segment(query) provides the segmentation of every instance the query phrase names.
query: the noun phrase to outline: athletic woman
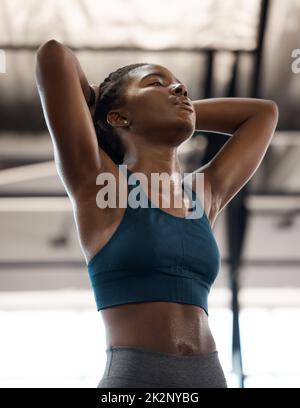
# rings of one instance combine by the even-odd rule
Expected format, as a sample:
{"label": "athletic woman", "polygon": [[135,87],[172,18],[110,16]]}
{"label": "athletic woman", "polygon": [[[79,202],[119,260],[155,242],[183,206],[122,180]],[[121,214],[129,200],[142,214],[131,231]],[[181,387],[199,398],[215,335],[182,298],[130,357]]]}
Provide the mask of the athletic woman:
{"label": "athletic woman", "polygon": [[[253,98],[216,98],[190,101],[186,87],[166,67],[148,62],[124,66],[113,72],[99,86],[89,84],[76,57],[71,50],[56,40],[49,40],[38,49],[36,57],[36,80],[46,122],[53,142],[55,161],[60,178],[72,203],[79,241],[85,258],[98,309],[101,313],[106,327],[107,362],[98,388],[161,387],[226,388],[227,384],[218,356],[217,348],[209,327],[207,301],[209,291],[219,271],[220,256],[212,229],[219,213],[250,179],[260,164],[272,139],[278,120],[278,107],[273,101]],[[97,175],[110,173],[116,181],[116,199],[119,199],[120,180],[127,184],[129,195],[141,173],[146,177],[149,187],[140,190],[142,196],[151,205],[151,174],[164,173],[170,176],[172,197],[180,197],[182,205],[178,208],[173,205],[163,209],[158,205],[134,208],[120,206],[101,208],[96,204],[96,195],[107,186],[96,184]],[[186,196],[182,188],[183,179],[174,177],[182,172],[177,153],[179,146],[191,138],[195,130],[227,132],[231,137],[210,162],[195,170],[190,178],[190,195]],[[203,211],[202,217],[194,219],[187,218],[192,201],[201,204]],[[197,192],[201,178],[195,177],[199,173],[204,173],[204,198],[201,202]],[[128,171],[120,173],[118,165],[123,165]]]}

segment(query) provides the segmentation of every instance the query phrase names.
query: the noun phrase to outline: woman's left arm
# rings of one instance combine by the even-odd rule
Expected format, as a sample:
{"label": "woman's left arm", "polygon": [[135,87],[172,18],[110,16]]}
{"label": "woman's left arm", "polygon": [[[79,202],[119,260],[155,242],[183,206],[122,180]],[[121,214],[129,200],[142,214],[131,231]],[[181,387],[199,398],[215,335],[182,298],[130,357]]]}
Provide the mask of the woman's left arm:
{"label": "woman's left arm", "polygon": [[258,168],[265,154],[273,136],[278,122],[278,109],[275,101],[262,99],[234,97],[230,98],[215,98],[193,101],[196,117],[196,130],[211,131],[233,134],[230,138],[209,163],[196,170],[196,172],[203,172],[206,186],[205,192],[210,191],[210,218],[212,222],[215,217],[249,180]]}

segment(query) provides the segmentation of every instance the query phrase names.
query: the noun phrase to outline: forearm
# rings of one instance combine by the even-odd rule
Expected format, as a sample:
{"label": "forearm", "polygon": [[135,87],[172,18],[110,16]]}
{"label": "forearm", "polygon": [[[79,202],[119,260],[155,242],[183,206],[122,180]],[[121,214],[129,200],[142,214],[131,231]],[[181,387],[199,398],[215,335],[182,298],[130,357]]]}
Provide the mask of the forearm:
{"label": "forearm", "polygon": [[193,101],[196,117],[196,130],[212,131],[232,134],[240,128],[242,124],[249,120],[255,116],[265,114],[277,109],[275,103],[270,100],[251,98],[231,98],[213,98]]}
{"label": "forearm", "polygon": [[[78,74],[79,79],[82,90],[86,101],[88,102],[91,94],[90,86],[87,79],[77,58],[70,48],[67,47],[61,43],[55,40],[51,40],[47,42],[38,48],[37,54],[41,57],[43,54],[43,58],[48,60],[55,59],[59,62],[66,61],[67,64],[73,64]],[[55,63],[52,60],[51,63]]]}

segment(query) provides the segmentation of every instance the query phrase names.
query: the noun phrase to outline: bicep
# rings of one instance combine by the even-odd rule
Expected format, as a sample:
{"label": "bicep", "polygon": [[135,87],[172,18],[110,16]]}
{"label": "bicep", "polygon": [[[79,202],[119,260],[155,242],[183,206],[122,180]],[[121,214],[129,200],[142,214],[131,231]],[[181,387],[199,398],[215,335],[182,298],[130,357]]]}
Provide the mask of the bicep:
{"label": "bicep", "polygon": [[88,182],[87,176],[94,173],[96,175],[97,171],[101,168],[101,164],[97,139],[93,123],[81,86],[78,74],[74,63],[64,49],[54,42],[39,50],[36,57],[36,81],[47,126],[53,141],[55,162],[60,176],[68,192],[75,196],[79,189]]}

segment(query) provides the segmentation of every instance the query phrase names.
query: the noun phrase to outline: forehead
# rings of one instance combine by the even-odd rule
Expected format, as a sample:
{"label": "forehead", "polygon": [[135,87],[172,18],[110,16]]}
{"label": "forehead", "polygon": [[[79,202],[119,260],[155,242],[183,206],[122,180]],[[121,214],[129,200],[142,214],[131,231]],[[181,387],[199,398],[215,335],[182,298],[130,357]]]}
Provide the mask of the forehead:
{"label": "forehead", "polygon": [[132,77],[135,83],[136,82],[140,82],[142,79],[151,74],[156,75],[163,75],[161,76],[166,77],[177,80],[178,81],[174,76],[170,70],[169,70],[165,67],[161,65],[155,64],[151,64],[140,67],[132,72]]}

